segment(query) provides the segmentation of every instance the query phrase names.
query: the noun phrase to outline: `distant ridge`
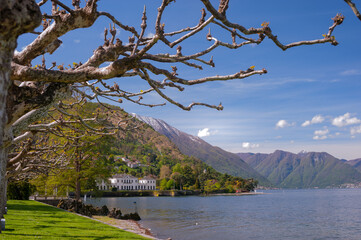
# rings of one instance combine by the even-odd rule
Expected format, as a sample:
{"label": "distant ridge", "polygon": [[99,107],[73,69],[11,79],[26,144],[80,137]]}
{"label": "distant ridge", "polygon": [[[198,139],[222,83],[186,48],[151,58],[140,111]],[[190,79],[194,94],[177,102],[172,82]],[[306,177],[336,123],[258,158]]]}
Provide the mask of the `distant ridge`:
{"label": "distant ridge", "polygon": [[350,165],[360,172],[361,172],[361,158],[359,158],[357,159],[344,162],[348,164]]}
{"label": "distant ridge", "polygon": [[272,184],[263,176],[251,167],[238,156],[236,154],[228,152],[220,148],[211,145],[200,138],[183,132],[171,126],[162,120],[138,115],[133,113],[132,115],[151,126],[156,131],[164,135],[172,141],[179,149],[184,154],[196,157],[220,172],[229,174],[235,176],[239,176],[243,178],[252,178],[257,179],[262,186],[271,186]]}
{"label": "distant ridge", "polygon": [[361,159],[357,159],[352,161],[342,161],[325,152],[303,152],[296,154],[280,150],[276,150],[274,153],[268,154],[238,153],[238,155],[252,167],[265,176],[275,185],[284,188],[313,188],[317,187],[321,188],[332,187],[338,187],[347,184],[356,184],[361,182],[361,173],[355,169],[361,169]]}

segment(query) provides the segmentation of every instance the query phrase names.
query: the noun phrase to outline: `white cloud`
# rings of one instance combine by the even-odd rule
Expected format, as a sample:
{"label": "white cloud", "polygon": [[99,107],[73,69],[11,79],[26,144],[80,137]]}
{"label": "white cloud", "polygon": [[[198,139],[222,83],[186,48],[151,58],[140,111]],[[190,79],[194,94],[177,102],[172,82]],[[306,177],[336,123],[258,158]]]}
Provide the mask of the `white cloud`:
{"label": "white cloud", "polygon": [[322,130],[318,130],[314,131],[314,135],[313,139],[316,140],[322,140],[327,139],[327,135],[329,132],[330,131],[326,128]]}
{"label": "white cloud", "polygon": [[361,134],[361,124],[360,126],[352,127],[351,127],[350,131],[351,135],[360,134]]}
{"label": "white cloud", "polygon": [[323,130],[317,130],[313,133],[316,135],[325,135],[329,133],[329,131],[327,128]]}
{"label": "white cloud", "polygon": [[154,34],[150,32],[150,34],[149,32],[146,36],[146,38],[153,38],[155,35]]}
{"label": "white cloud", "polygon": [[323,116],[321,115],[317,115],[313,117],[311,121],[312,124],[321,123],[325,120]]}
{"label": "white cloud", "polygon": [[79,39],[75,39],[74,42],[74,43],[78,43],[76,44],[80,43],[80,40]]}
{"label": "white cloud", "polygon": [[311,121],[308,120],[303,123],[302,124],[301,126],[304,127],[311,125]]}
{"label": "white cloud", "polygon": [[350,113],[344,113],[346,114],[337,117],[332,120],[332,125],[339,127],[361,123],[361,120],[355,117],[351,118],[351,117]]}
{"label": "white cloud", "polygon": [[254,144],[247,142],[243,142],[242,144],[242,148],[249,149],[257,148],[261,145],[257,144]]}
{"label": "white cloud", "polygon": [[289,123],[285,120],[279,120],[276,125],[276,129],[281,128],[290,127],[288,126],[293,126],[296,124],[294,123]]}
{"label": "white cloud", "polygon": [[327,136],[325,135],[321,136],[317,135],[312,138],[315,140],[322,140],[327,139]]}
{"label": "white cloud", "polygon": [[203,137],[209,136],[210,135],[209,128],[205,128],[203,129],[198,131],[198,137],[202,138]]}
{"label": "white cloud", "polygon": [[361,75],[361,71],[357,69],[349,69],[351,70],[346,70],[340,73],[340,75],[346,76],[350,76]]}
{"label": "white cloud", "polygon": [[199,129],[197,136],[201,138],[204,137],[210,136],[211,135],[215,135],[218,131],[219,130],[212,131],[211,132],[209,128],[205,128],[200,130]]}
{"label": "white cloud", "polygon": [[322,123],[325,119],[322,115],[317,115],[313,117],[311,121],[308,120],[304,122],[301,126],[304,127],[308,126],[312,124]]}

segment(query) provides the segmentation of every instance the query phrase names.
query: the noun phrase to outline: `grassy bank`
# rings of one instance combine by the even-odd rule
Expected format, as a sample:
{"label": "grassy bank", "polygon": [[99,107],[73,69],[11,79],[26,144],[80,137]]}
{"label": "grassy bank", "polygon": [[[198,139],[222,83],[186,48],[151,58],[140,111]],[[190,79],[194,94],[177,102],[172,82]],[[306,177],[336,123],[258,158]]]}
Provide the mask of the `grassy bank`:
{"label": "grassy bank", "polygon": [[5,217],[6,221],[6,230],[0,234],[0,239],[73,239],[92,239],[96,240],[109,239],[125,239],[129,240],[136,239],[149,239],[133,233],[127,232],[111,226],[86,218],[34,201],[26,201],[10,200],[8,203],[8,213]]}

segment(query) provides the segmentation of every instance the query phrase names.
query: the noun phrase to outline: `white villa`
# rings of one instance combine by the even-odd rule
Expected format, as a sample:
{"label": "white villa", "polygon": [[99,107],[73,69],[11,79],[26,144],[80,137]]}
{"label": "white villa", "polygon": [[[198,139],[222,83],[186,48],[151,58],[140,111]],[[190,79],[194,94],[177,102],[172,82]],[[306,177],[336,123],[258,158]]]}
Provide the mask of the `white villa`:
{"label": "white villa", "polygon": [[115,188],[118,190],[155,190],[156,188],[156,180],[153,178],[148,176],[143,178],[139,179],[130,175],[124,174],[117,174],[112,176],[112,178],[109,178],[109,181],[105,181],[103,180],[99,182],[96,183],[99,190],[112,190],[110,189]]}

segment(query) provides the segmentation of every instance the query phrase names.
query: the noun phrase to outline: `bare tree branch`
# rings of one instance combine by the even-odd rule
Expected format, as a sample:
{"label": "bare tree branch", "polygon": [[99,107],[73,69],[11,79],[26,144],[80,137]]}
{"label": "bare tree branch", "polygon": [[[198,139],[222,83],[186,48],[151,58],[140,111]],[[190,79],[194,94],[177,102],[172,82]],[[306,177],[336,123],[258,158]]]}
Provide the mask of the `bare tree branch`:
{"label": "bare tree branch", "polygon": [[[301,41],[284,45],[279,41],[277,36],[273,34],[271,28],[267,25],[263,26],[263,28],[251,28],[247,29],[243,26],[235,23],[230,22],[227,18],[225,12],[221,13],[215,9],[212,5],[209,0],[201,0],[207,9],[217,19],[222,22],[225,26],[236,29],[247,35],[256,34],[263,34],[270,38],[276,45],[283,50],[294,47],[304,45],[310,45],[329,42],[333,45],[338,45],[337,41],[333,38],[329,37],[322,39],[313,40],[309,41]],[[335,27],[333,24],[330,28],[329,33],[331,35],[334,28],[338,25],[342,23],[342,21],[334,21]],[[228,8],[228,0],[226,4]],[[343,16],[342,19],[343,21]]]}
{"label": "bare tree branch", "polygon": [[356,6],[351,0],[344,0],[351,8],[354,13],[359,20],[361,21],[361,15]]}

